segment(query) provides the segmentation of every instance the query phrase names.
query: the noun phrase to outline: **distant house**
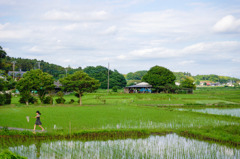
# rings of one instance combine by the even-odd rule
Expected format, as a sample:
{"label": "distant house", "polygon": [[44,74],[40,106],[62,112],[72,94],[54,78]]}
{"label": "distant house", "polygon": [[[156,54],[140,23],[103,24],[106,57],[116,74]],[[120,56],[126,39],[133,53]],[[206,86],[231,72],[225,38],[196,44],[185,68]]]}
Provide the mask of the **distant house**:
{"label": "distant house", "polygon": [[153,86],[145,82],[140,82],[142,83],[139,83],[135,85],[129,86],[124,88],[124,92],[127,93],[151,93],[152,91],[151,89],[152,87]]}
{"label": "distant house", "polygon": [[13,76],[14,73],[14,77],[23,77],[23,74],[27,72],[25,71],[20,71],[22,70],[18,71],[9,71],[8,74],[9,76]]}
{"label": "distant house", "polygon": [[58,81],[54,81],[55,89],[56,92],[61,91],[61,87],[62,85],[59,80]]}
{"label": "distant house", "polygon": [[179,86],[181,84],[179,82],[175,82],[175,85]]}

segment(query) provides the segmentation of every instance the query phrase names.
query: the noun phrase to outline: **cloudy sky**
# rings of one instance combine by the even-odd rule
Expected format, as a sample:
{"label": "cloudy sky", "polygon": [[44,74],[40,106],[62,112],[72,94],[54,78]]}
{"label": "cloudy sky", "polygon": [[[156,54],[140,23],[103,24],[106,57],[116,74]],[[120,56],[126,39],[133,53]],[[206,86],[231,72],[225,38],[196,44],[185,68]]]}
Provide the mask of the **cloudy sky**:
{"label": "cloudy sky", "polygon": [[0,44],[9,56],[36,59],[45,61],[63,66],[79,67],[102,65],[107,67],[108,61],[112,69],[116,69],[122,73],[134,72],[140,70],[147,70],[153,66],[158,65],[163,66],[173,71],[189,72],[193,75],[202,74],[214,74],[231,76],[240,78],[240,0],[127,0],[37,0],[0,0]]}

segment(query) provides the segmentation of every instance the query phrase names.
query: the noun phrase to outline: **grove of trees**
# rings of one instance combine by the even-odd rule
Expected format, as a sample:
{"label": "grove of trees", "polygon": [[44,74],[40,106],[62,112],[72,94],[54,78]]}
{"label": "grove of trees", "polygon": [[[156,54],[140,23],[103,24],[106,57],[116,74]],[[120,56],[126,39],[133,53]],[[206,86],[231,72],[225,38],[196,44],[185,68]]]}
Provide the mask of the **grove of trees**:
{"label": "grove of trees", "polygon": [[29,104],[29,100],[32,96],[32,91],[36,91],[41,102],[43,105],[43,101],[45,98],[46,94],[47,94],[52,90],[54,89],[54,81],[53,76],[47,73],[42,71],[43,70],[35,69],[37,70],[33,70],[29,71],[23,75],[23,79],[22,77],[18,82],[16,87],[19,91],[22,98],[26,103],[27,105]]}
{"label": "grove of trees", "polygon": [[[100,88],[105,89],[107,89],[108,85],[108,68],[101,66],[95,66],[97,67],[91,66],[89,66],[83,69],[83,71],[87,73],[90,77],[94,78],[100,82],[101,84]],[[126,86],[126,80],[122,74],[120,74],[117,70],[111,71],[113,70],[109,70],[109,88],[111,88],[115,86],[118,88],[122,88]]]}
{"label": "grove of trees", "polygon": [[134,72],[131,72],[126,75],[126,79],[129,80],[141,80],[144,75],[147,74],[148,71],[144,70],[140,71],[137,71],[133,73]]}

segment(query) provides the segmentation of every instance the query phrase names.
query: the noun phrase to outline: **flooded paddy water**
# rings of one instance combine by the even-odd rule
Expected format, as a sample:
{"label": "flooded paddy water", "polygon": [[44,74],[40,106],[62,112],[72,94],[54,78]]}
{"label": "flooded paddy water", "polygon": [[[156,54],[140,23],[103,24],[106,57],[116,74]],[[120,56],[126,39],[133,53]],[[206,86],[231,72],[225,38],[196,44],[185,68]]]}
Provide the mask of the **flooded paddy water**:
{"label": "flooded paddy water", "polygon": [[185,108],[187,109],[182,108],[184,109],[179,109],[177,110],[186,111],[191,111],[204,113],[211,114],[223,115],[227,115],[231,116],[240,117],[240,108],[212,108],[196,109],[189,109]]}
{"label": "flooded paddy water", "polygon": [[208,142],[200,141],[179,136],[176,134],[169,134],[165,136],[150,136],[146,138],[132,139],[124,139],[101,141],[90,141],[70,140],[48,141],[39,141],[34,143],[15,146],[8,147],[9,150],[19,155],[27,157],[32,159],[37,158],[41,159],[48,158],[81,158],[110,159],[123,158],[127,159],[129,158],[133,159],[142,158],[189,158],[189,159],[194,158],[225,158],[240,158],[240,150],[236,148],[232,148],[217,144]]}

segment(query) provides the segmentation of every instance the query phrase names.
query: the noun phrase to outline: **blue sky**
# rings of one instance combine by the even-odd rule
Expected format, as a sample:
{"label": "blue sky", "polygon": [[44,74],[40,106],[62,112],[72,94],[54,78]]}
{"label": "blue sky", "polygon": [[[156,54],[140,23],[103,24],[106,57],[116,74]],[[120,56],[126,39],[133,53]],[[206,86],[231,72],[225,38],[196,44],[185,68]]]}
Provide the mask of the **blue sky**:
{"label": "blue sky", "polygon": [[79,67],[94,66],[101,65],[106,66],[110,62],[111,69],[116,69],[122,73],[134,72],[140,70],[147,70],[153,66],[158,65],[163,66],[173,71],[189,72],[193,75],[202,74],[215,74],[236,77],[240,78],[240,1],[238,0],[183,0],[179,1],[175,0],[105,0],[100,1],[94,0],[85,1],[81,0],[43,0],[39,1],[35,0],[0,0],[0,44],[9,56],[36,59],[42,60],[63,66]]}

